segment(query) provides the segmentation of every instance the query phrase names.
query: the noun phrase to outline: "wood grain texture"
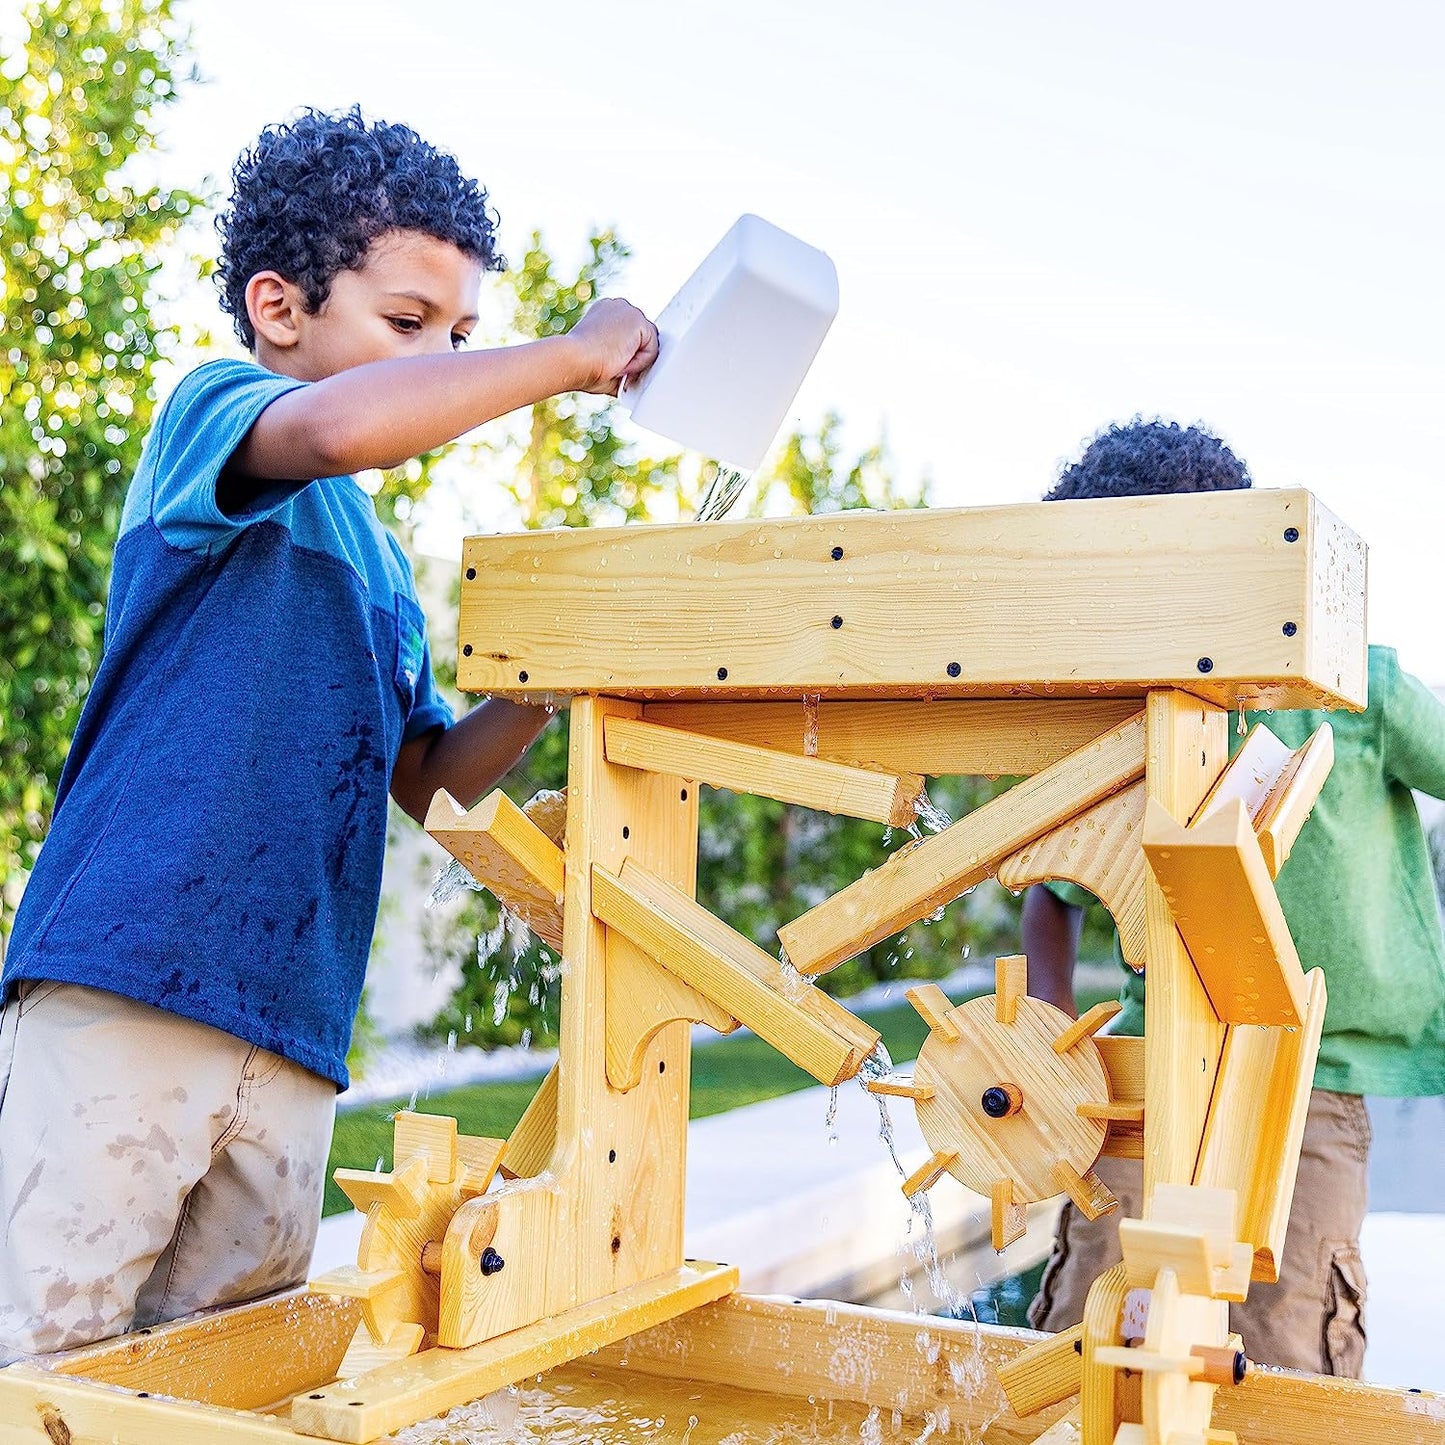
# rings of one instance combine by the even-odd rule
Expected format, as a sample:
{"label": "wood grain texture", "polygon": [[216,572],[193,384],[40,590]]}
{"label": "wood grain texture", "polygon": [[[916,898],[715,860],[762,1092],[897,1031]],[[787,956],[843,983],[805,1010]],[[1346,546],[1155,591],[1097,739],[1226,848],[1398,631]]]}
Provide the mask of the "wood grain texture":
{"label": "wood grain texture", "polygon": [[1139,710],[1137,699],[1104,697],[1074,699],[1017,697],[1006,699],[936,700],[891,702],[886,700],[799,702],[648,702],[643,716],[649,721],[802,755],[812,746],[818,757],[900,773],[1023,777],[1040,771],[1130,718]]}
{"label": "wood grain texture", "polygon": [[1202,1185],[1233,1190],[1238,1198],[1237,1235],[1254,1249],[1253,1279],[1272,1282],[1278,1279],[1327,1000],[1324,971],[1315,968],[1307,977],[1308,995],[1304,1026],[1297,1030],[1233,1027],[1227,1032],[1218,1088],[1209,1113],[1196,1181]]}
{"label": "wood grain texture", "polygon": [[509,910],[522,920],[555,951],[562,947],[564,874],[561,850],[498,789],[467,811],[442,789],[434,797],[425,821],[426,830]]}
{"label": "wood grain texture", "polygon": [[1141,849],[1146,789],[1142,780],[1091,806],[1018,851],[998,866],[998,882],[1016,891],[1041,882],[1057,879],[1071,881],[1088,890],[1107,908],[1115,922],[1123,958],[1138,971],[1145,965],[1144,857]]}
{"label": "wood grain texture", "polygon": [[657,962],[748,1027],[821,1082],[833,1085],[854,1075],[879,1042],[879,1034],[817,988],[792,976],[782,964],[684,895],[630,860],[617,878],[600,867],[593,872],[593,906],[598,916]]}
{"label": "wood grain texture", "polygon": [[1304,972],[1244,802],[1238,798],[1185,829],[1160,804],[1152,801],[1145,817],[1143,852],[1217,1016],[1225,1023],[1298,1028],[1303,1021],[1306,999]]}
{"label": "wood grain texture", "polygon": [[486,1394],[728,1294],[737,1284],[737,1270],[715,1265],[683,1265],[678,1268],[497,1338],[462,1349],[428,1349],[361,1378],[344,1380],[294,1400],[290,1419],[297,1433],[358,1445]]}
{"label": "wood grain texture", "polygon": [[1363,595],[1334,575],[1344,567],[1363,577],[1363,544],[1303,491],[1247,491],[970,509],[838,514],[773,520],[549,531],[467,539],[463,561],[476,574],[461,589],[459,684],[464,690],[510,695],[602,693],[637,697],[870,697],[1074,696],[1178,686],[1228,706],[1363,706],[1365,692]]}
{"label": "wood grain texture", "polygon": [[[1144,1163],[1146,1204],[1157,1182],[1192,1182],[1222,1053],[1225,1027],[1218,1019],[1179,932],[1163,891],[1150,873],[1146,881],[1146,916],[1150,1012],[1145,1039],[1147,1112],[1145,1118]],[[1227,764],[1227,713],[1178,691],[1151,694],[1147,708],[1148,760],[1146,779],[1149,797],[1181,823],[1193,815]]]}
{"label": "wood grain texture", "polygon": [[1028,842],[1141,776],[1144,765],[1144,717],[1139,714],[1047,769],[1023,781],[945,829],[891,856],[888,861],[778,930],[790,959],[802,973],[824,972],[946,904],[993,873],[1000,861]]}
{"label": "wood grain texture", "polygon": [[[1052,1049],[1053,1040],[1073,1021],[1048,1003],[1025,996],[1017,999],[1013,1024],[998,1023],[992,996],[975,999],[953,1008],[949,1016],[958,1032],[954,1040],[932,1031],[921,1049],[914,1070],[915,1082],[933,1090],[933,1097],[916,1102],[920,1130],[934,1153],[955,1152],[948,1171],[968,1188],[989,1196],[995,1179],[1012,1178],[1016,1202],[1031,1202],[1054,1196],[1064,1188],[1055,1178],[1055,1164],[1063,1159],[1082,1175],[1090,1169],[1102,1149],[1106,1130],[1104,1122],[1078,1116],[1080,1103],[1108,1100],[1108,1082],[1098,1052],[1087,1038],[1061,1056]],[[1011,1084],[1022,1096],[1022,1109],[1001,1119],[988,1116],[981,1103],[985,1090]]]}
{"label": "wood grain texture", "polygon": [[917,804],[923,791],[923,778],[917,774],[898,775],[713,737],[633,719],[610,719],[606,731],[608,761],[656,772],[662,772],[742,793],[765,797],[837,815],[872,820],[897,828],[917,824]]}

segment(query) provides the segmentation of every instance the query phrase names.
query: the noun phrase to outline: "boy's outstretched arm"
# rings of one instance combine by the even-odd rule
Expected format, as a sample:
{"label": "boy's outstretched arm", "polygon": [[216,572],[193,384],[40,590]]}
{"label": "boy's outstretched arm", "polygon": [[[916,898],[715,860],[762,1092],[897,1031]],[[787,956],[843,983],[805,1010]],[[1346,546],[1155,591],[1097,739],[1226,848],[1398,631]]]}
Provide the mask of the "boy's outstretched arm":
{"label": "boy's outstretched arm", "polygon": [[552,715],[551,709],[490,696],[471,709],[449,729],[438,727],[402,745],[392,775],[390,793],[398,805],[418,823],[422,822],[437,790],[443,787],[468,809],[500,781],[523,756]]}
{"label": "boy's outstretched arm", "polygon": [[1083,909],[1065,902],[1044,885],[1028,887],[1024,896],[1021,921],[1021,941],[1028,964],[1028,991],[1030,995],[1052,1004],[1073,1017],[1078,1016],[1073,979],[1084,915]]}
{"label": "boy's outstretched arm", "polygon": [[631,304],[616,298],[598,301],[567,335],[473,353],[437,352],[377,360],[336,372],[280,397],[266,407],[236,451],[227,470],[234,476],[280,481],[344,475],[375,468],[389,468],[441,446],[506,413],[569,390],[615,395],[623,379],[642,374],[657,356],[657,332],[652,323]]}

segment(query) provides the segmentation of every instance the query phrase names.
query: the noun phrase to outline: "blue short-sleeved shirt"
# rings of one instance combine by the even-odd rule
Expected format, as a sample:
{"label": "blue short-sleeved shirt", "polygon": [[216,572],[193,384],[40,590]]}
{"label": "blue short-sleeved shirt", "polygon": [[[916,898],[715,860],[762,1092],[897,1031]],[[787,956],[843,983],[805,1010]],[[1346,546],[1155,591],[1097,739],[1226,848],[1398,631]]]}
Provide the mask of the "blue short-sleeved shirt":
{"label": "blue short-sleeved shirt", "polygon": [[183,379],[160,412],[127,496],[114,562],[104,650],[58,788],[53,824],[21,903],[6,959],[4,990],[25,977],[78,982],[122,994],[226,1030],[346,1086],[345,1058],[376,918],[391,773],[401,742],[452,720],[433,684],[424,623],[407,560],[351,476],[279,485],[241,516],[222,513],[215,492],[223,466],[266,405],[302,383],[243,361],[206,363]]}

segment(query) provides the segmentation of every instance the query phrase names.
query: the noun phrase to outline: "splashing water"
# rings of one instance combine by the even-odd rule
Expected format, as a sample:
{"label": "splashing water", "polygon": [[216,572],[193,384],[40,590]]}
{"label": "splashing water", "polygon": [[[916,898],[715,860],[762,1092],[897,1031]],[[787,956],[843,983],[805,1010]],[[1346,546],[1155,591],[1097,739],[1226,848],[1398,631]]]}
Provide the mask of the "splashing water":
{"label": "splashing water", "polygon": [[884,1144],[900,1178],[906,1177],[907,1172],[898,1154],[893,1126],[886,1096],[872,1093],[866,1086],[869,1081],[885,1078],[893,1073],[893,1062],[881,1039],[859,1070],[858,1078],[865,1091],[874,1102],[879,1112],[879,1137]]}
{"label": "splashing water", "polygon": [[482,891],[482,886],[459,860],[453,858],[437,875],[426,901],[427,908],[444,905],[466,891]]}
{"label": "splashing water", "polygon": [[1236,729],[1237,736],[1243,736],[1247,733],[1246,716],[1246,711],[1243,699],[1239,702]]}
{"label": "splashing water", "polygon": [[806,996],[806,991],[812,986],[811,981],[799,971],[788,956],[785,947],[780,946],[778,955],[780,967],[780,983],[783,996],[796,1003]]}
{"label": "splashing water", "polygon": [[977,1321],[971,1298],[961,1293],[947,1278],[939,1255],[931,1207],[926,1190],[921,1190],[909,1200],[914,1219],[910,1223],[910,1235],[915,1222],[921,1226],[921,1232],[911,1247],[914,1257],[922,1264],[924,1275],[930,1290],[945,1313],[956,1319]]}
{"label": "splashing water", "polygon": [[919,820],[930,832],[939,833],[952,826],[953,820],[946,810],[934,803],[924,790],[914,802],[914,808]]}
{"label": "splashing water", "polygon": [[730,512],[745,488],[750,478],[750,473],[720,466],[707,488],[700,502],[694,520],[701,522],[720,520]]}
{"label": "splashing water", "polygon": [[821,698],[820,694],[805,694],[803,698],[804,727],[803,734],[803,755],[809,757],[816,757],[818,749],[818,735],[819,711]]}

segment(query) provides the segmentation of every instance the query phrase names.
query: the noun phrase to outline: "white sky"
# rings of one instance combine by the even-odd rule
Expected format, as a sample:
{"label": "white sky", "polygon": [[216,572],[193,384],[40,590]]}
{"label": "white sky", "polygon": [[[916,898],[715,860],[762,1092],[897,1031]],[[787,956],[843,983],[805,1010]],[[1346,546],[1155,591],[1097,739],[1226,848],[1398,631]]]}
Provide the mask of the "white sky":
{"label": "white sky", "polygon": [[168,117],[169,180],[218,179],[261,126],[303,105],[347,106],[411,124],[483,179],[502,215],[503,250],[519,258],[534,226],[566,263],[575,261],[590,225],[614,223],[635,252],[623,291],[655,313],[741,211],[753,210],[827,251],[839,266],[842,310],[793,410],[809,426],[832,405],[860,448],[885,427],[901,474],[930,473],[938,505],[971,505],[1036,498],[1098,426],[1140,412],[1205,422],[1235,447],[1262,486],[1307,485],[1371,544],[1370,632],[1431,684],[1445,683],[1445,533],[1441,238],[1445,233],[1445,6],[1426,0],[1169,3],[1057,0],[811,0],[537,0],[508,6],[468,0],[188,0],[196,57],[208,83],[190,89]]}

